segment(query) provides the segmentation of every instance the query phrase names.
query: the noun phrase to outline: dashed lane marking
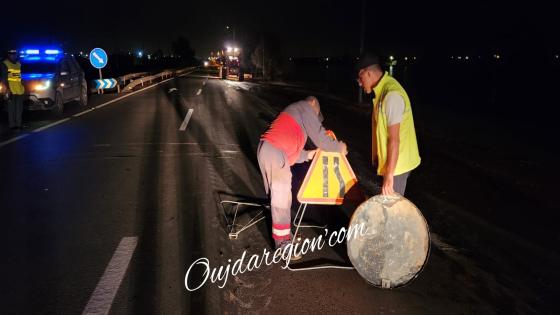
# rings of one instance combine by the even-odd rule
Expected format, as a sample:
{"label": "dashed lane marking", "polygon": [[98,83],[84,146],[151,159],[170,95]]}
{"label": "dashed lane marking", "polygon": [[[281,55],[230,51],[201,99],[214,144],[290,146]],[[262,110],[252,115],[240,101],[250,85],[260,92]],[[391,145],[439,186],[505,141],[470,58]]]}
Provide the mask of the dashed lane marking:
{"label": "dashed lane marking", "polygon": [[88,302],[82,314],[108,314],[113,303],[113,301],[121,284],[136,247],[138,239],[137,237],[124,237],[120,242],[118,246],[95,289]]}
{"label": "dashed lane marking", "polygon": [[191,109],[193,108],[189,109],[179,129],[181,131],[185,131],[187,127],[189,121],[191,117],[194,110],[195,109]]}

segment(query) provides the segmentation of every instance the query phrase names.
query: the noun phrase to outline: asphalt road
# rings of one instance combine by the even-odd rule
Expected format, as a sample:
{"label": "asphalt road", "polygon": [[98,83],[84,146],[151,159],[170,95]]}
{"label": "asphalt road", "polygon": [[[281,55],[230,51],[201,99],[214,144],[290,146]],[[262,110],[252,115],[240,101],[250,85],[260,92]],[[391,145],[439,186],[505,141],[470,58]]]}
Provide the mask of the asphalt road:
{"label": "asphalt road", "polygon": [[[509,314],[552,313],[554,282],[560,278],[556,267],[560,261],[556,252],[534,244],[450,203],[429,191],[448,169],[461,168],[457,161],[437,149],[436,143],[426,136],[422,142],[424,155],[433,156],[409,183],[409,196],[425,214],[432,231],[432,252],[425,270],[408,287],[392,290],[381,290],[368,285],[355,271],[325,270],[309,272],[290,272],[277,265],[267,266],[230,278],[223,289],[209,282],[193,293],[184,289],[185,274],[194,260],[206,256],[212,266],[224,265],[240,257],[243,251],[260,254],[271,245],[269,224],[263,221],[231,241],[227,237],[222,200],[265,199],[255,154],[260,135],[282,107],[307,95],[308,91],[293,88],[217,80],[203,72],[170,80],[106,105],[115,95],[92,99],[92,104],[101,106],[92,110],[76,108],[67,115],[68,120],[37,132],[27,131],[25,136],[6,144],[13,135],[4,137],[0,151],[0,241],[2,245],[0,301],[2,314],[74,314],[94,310],[122,314],[350,313],[371,314]],[[369,138],[366,115],[360,110],[331,97],[319,95],[327,125],[349,144],[348,158],[367,193],[374,193],[378,184],[370,178],[368,166]],[[333,227],[346,225],[350,209],[313,207],[310,216]],[[344,247],[323,250],[318,256],[345,263]],[[295,167],[294,187],[300,183],[308,165]],[[47,115],[39,121],[41,127],[59,121]],[[434,177],[429,171],[436,164],[445,170]],[[467,169],[455,175],[470,179]],[[243,212],[239,219],[246,220],[253,212]],[[309,229],[303,235],[312,237],[315,232]]]}

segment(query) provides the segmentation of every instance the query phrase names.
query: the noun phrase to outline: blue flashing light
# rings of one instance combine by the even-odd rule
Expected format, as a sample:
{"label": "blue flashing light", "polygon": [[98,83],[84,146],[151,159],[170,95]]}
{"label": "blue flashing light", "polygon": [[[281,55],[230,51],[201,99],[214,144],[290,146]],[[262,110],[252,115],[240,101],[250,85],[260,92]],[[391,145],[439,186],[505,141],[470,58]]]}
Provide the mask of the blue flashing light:
{"label": "blue flashing light", "polygon": [[25,55],[21,57],[21,61],[24,62],[44,62],[53,63],[58,61],[60,57],[59,55],[51,56],[25,56]]}
{"label": "blue flashing light", "polygon": [[47,79],[51,79],[54,77],[54,73],[22,73],[21,77],[22,77],[23,80],[36,80]]}
{"label": "blue flashing light", "polygon": [[63,54],[62,50],[56,48],[42,47],[37,47],[39,48],[34,47],[26,48],[20,49],[20,57],[23,62],[57,62]]}

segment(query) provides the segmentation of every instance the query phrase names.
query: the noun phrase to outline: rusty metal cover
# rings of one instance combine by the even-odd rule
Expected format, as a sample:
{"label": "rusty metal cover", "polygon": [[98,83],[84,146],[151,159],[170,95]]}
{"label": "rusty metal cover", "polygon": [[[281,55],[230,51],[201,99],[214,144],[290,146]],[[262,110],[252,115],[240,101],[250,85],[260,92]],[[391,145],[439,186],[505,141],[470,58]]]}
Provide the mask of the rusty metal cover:
{"label": "rusty metal cover", "polygon": [[388,196],[377,195],[362,203],[354,213],[350,221],[350,227],[363,223],[367,230],[363,236],[359,235],[347,241],[347,249],[350,260],[360,275],[372,285],[383,288],[395,288],[407,284],[417,276],[423,268],[428,259],[430,246],[429,228],[421,212],[412,202],[400,195]]}

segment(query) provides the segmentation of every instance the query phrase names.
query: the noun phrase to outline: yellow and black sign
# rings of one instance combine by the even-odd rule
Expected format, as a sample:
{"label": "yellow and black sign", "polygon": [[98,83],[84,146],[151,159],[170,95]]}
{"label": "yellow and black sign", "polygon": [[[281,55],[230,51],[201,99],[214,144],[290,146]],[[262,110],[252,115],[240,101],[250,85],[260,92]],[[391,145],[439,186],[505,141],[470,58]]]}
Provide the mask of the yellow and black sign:
{"label": "yellow and black sign", "polygon": [[297,197],[300,203],[331,205],[338,205],[342,204],[346,193],[357,183],[357,179],[345,156],[338,152],[326,152],[318,150],[306,175]]}

